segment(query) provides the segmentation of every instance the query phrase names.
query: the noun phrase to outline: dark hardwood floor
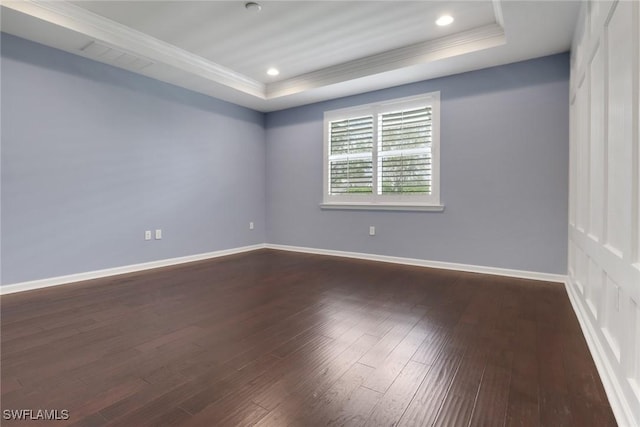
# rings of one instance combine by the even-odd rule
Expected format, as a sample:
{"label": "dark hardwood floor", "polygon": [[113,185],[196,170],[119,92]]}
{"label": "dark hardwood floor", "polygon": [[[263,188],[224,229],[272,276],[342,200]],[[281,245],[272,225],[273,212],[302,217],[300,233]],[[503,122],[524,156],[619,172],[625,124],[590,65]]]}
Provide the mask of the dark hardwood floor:
{"label": "dark hardwood floor", "polygon": [[279,426],[354,425],[379,426],[603,426],[616,425],[605,393],[563,286],[559,284],[266,250],[211,260],[1,297],[1,409],[68,409],[69,421],[2,421],[2,425],[145,426],[232,426],[241,425]]}

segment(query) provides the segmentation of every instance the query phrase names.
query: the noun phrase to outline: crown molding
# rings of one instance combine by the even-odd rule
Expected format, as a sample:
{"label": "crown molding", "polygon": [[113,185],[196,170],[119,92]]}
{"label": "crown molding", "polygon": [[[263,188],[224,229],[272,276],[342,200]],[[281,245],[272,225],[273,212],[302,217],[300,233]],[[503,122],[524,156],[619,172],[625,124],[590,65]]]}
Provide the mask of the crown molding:
{"label": "crown molding", "polygon": [[233,70],[207,60],[202,57],[89,11],[66,1],[26,0],[18,1],[3,1],[2,6],[82,34],[102,43],[131,54],[147,59],[152,62],[163,63],[188,73],[195,74],[253,96],[264,99],[265,89],[264,83],[252,79]]}
{"label": "crown molding", "polygon": [[494,23],[437,39],[421,42],[404,47],[340,64],[267,85],[266,98],[271,99],[350,80],[434,61],[481,50],[505,44],[506,40],[504,29],[498,24]]}

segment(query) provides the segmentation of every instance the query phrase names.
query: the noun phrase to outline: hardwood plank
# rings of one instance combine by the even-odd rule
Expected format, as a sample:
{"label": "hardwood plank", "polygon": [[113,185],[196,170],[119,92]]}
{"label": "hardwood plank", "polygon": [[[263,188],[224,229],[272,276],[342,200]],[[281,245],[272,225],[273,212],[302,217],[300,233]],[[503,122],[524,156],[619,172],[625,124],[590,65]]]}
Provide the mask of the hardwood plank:
{"label": "hardwood plank", "polygon": [[509,385],[511,377],[510,368],[499,366],[492,364],[488,364],[485,369],[473,412],[469,426],[483,426],[504,425],[506,419],[506,415],[509,393]]}
{"label": "hardwood plank", "polygon": [[461,361],[461,355],[453,353],[445,353],[438,362],[432,368],[428,373],[399,422],[398,426],[432,425],[435,421],[443,401],[446,396],[451,382],[456,373]]}
{"label": "hardwood plank", "polygon": [[179,425],[183,425],[187,423],[191,417],[189,414],[182,409],[178,407],[174,407],[172,410],[166,411],[155,417],[150,418],[147,422],[143,422],[137,426],[143,427],[147,426],[152,427],[169,427]]}
{"label": "hardwood plank", "polygon": [[[314,372],[304,375],[304,379],[289,387],[282,381],[275,383],[275,388],[267,389],[269,398],[260,405],[272,405],[273,409],[267,416],[260,421],[259,425],[277,425],[301,417],[306,417],[310,408],[316,404],[318,397],[324,395],[330,387],[355,365],[357,360],[373,345],[377,342],[378,338],[368,335],[363,335],[336,358],[332,358],[322,365]],[[253,401],[264,399],[264,394],[257,394]]]}
{"label": "hardwood plank", "polygon": [[310,395],[319,395],[324,387],[328,387],[347,370],[356,363],[359,358],[378,341],[377,337],[362,334],[356,327],[351,331],[346,333],[341,344],[332,346],[324,357],[320,358],[314,357],[314,362],[305,364],[304,370],[291,369],[270,387],[253,396],[253,401],[261,406],[270,410],[274,409],[284,400],[293,396],[303,399]]}
{"label": "hardwood plank", "polygon": [[347,423],[363,423],[367,419],[377,400],[381,394],[361,387],[363,381],[374,369],[356,362],[349,370],[324,393],[309,406],[307,411],[299,412],[293,423],[300,425],[316,424],[321,425],[343,425]]}
{"label": "hardwood plank", "polygon": [[383,426],[389,426],[396,425],[409,405],[428,372],[431,366],[412,361],[409,361],[390,387],[383,396],[367,422],[368,425]]}
{"label": "hardwood plank", "polygon": [[[585,406],[590,407],[598,407],[607,406],[608,401],[602,385],[596,371],[594,363],[590,355],[585,341],[582,336],[570,335],[564,339],[563,346],[564,366],[567,379],[567,388],[571,398],[571,403],[574,408],[573,413],[584,418],[583,415],[591,412],[584,410]],[[587,418],[577,421],[583,425],[587,425],[592,421]],[[611,425],[609,424],[599,424],[602,425]]]}
{"label": "hardwood plank", "polygon": [[424,310],[417,310],[417,312],[405,316],[399,317],[394,316],[392,328],[366,353],[361,358],[358,362],[374,368],[384,363],[387,358],[413,328],[418,321],[424,314]]}
{"label": "hardwood plank", "polygon": [[536,336],[536,328],[535,321],[520,319],[517,323],[516,345],[510,385],[506,424],[508,426],[539,426],[538,383],[538,364],[535,350],[537,345]]}
{"label": "hardwood plank", "polygon": [[451,336],[451,329],[437,326],[429,330],[427,336],[416,351],[411,358],[411,360],[424,364],[430,365],[434,363],[438,356],[449,340]]}
{"label": "hardwood plank", "polygon": [[[564,337],[560,330],[553,327],[540,317],[538,324],[538,342],[545,344],[537,347],[539,392],[538,400],[539,404],[540,422],[542,426],[548,426],[556,424],[565,425],[572,425],[574,421],[571,413],[563,357],[562,350]],[[545,304],[540,306],[548,313],[550,305]]]}
{"label": "hardwood plank", "polygon": [[364,382],[364,386],[382,393],[385,393],[429,334],[429,325],[425,322],[420,321],[412,329],[384,360],[383,362],[378,365],[372,375],[368,376]]}
{"label": "hardwood plank", "polygon": [[[138,378],[132,378],[129,380],[118,384],[96,395],[79,405],[71,405],[67,407],[74,419],[89,417],[99,412],[114,402],[125,398],[135,394],[148,387],[149,384]],[[98,419],[103,419],[105,424],[107,419],[101,415]]]}
{"label": "hardwood plank", "polygon": [[487,339],[489,352],[472,415],[469,424],[471,426],[504,425],[506,420],[513,363],[515,353],[513,348],[514,334],[505,332],[499,329],[491,329],[483,339]]}
{"label": "hardwood plank", "polygon": [[483,341],[480,336],[475,336],[476,341],[472,341],[468,349],[464,355],[441,408],[440,409],[434,424],[436,426],[445,426],[468,425],[475,405],[488,356],[490,351],[489,346],[483,346]]}
{"label": "hardwood plank", "polygon": [[456,376],[472,334],[472,329],[467,325],[461,323],[456,328],[450,340],[441,353],[419,388],[409,406],[402,417],[398,425],[402,426],[423,425],[432,425],[436,420],[441,407],[449,391],[452,382]]}
{"label": "hardwood plank", "polygon": [[208,408],[200,413],[190,418],[182,425],[192,427],[198,426],[209,427],[212,425],[212,420],[215,420],[216,425],[230,426],[251,425],[255,424],[266,415],[269,414],[267,410],[251,402],[243,402],[239,404],[230,403],[222,407],[217,407]]}
{"label": "hardwood plank", "polygon": [[540,426],[577,425],[574,421],[571,409],[569,396],[565,393],[551,390],[552,389],[540,389],[539,396]]}
{"label": "hardwood plank", "polygon": [[[331,412],[331,416],[325,425],[332,426],[361,426],[365,425],[368,418],[380,399],[382,394],[376,391],[360,386],[347,398],[343,399],[343,405],[335,411]],[[312,422],[316,422],[315,418]]]}
{"label": "hardwood plank", "polygon": [[266,369],[259,369],[264,365],[259,362],[255,364],[258,368],[252,366],[244,369],[244,379],[236,380],[235,376],[228,378],[223,375],[221,381],[213,381],[197,393],[179,403],[179,406],[191,414],[197,414],[209,405],[218,401],[225,397],[230,396],[235,392],[245,391],[239,387],[232,389],[233,381],[242,385],[249,384],[254,394],[272,385],[295,366],[306,366],[308,358],[317,357],[323,350],[328,352],[333,341],[329,338],[321,336],[283,361],[270,354],[268,359],[274,363],[268,365]]}

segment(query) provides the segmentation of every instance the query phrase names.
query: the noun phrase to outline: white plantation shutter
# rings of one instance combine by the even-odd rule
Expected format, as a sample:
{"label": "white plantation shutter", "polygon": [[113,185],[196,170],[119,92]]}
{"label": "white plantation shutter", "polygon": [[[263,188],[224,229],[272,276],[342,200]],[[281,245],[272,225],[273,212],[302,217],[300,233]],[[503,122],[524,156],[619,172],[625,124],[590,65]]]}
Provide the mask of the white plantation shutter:
{"label": "white plantation shutter", "polygon": [[330,122],[329,184],[329,191],[330,195],[373,193],[373,175],[372,171],[373,161],[373,116],[365,116]]}
{"label": "white plantation shutter", "polygon": [[379,127],[378,176],[378,194],[431,194],[432,162],[431,148],[432,140],[432,118],[431,105],[413,109],[381,114],[378,121]]}
{"label": "white plantation shutter", "polygon": [[363,206],[396,207],[415,207],[421,210],[442,210],[439,197],[439,91],[427,94],[384,102],[325,112],[324,190],[323,207],[352,205],[359,209]]}

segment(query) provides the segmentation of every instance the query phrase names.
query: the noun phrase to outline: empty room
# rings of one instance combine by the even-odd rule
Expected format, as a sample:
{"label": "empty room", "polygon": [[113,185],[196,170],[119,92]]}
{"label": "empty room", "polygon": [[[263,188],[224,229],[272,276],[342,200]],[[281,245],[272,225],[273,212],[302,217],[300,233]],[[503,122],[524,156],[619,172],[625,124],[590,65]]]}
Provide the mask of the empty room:
{"label": "empty room", "polygon": [[92,1],[2,0],[0,36],[0,424],[4,426],[519,426],[640,427],[640,2],[632,0],[582,1],[488,0],[462,1]]}

